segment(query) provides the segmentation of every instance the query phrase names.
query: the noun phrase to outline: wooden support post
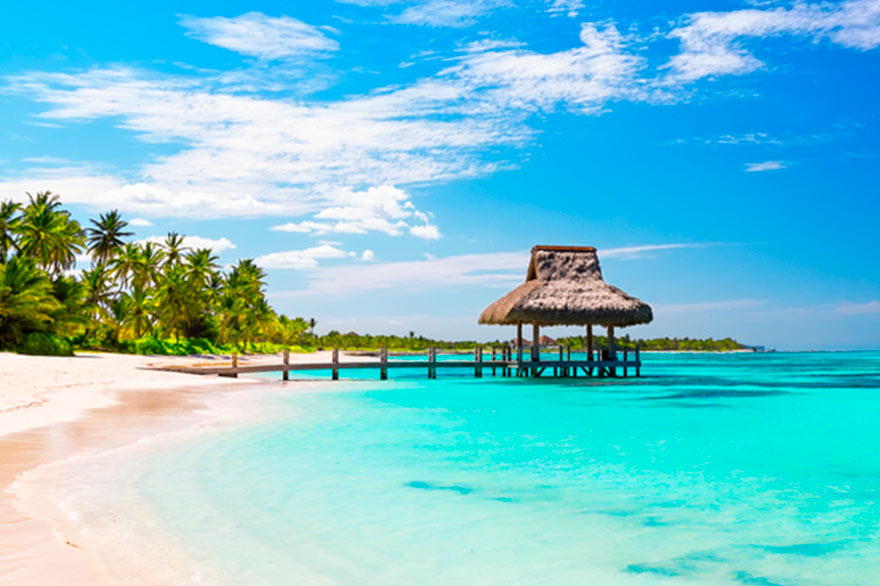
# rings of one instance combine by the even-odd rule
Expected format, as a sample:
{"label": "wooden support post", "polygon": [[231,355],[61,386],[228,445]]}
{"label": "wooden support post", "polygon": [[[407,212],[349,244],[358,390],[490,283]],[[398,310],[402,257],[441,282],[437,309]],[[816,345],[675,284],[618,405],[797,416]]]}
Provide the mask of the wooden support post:
{"label": "wooden support post", "polygon": [[561,363],[563,362],[563,358],[564,354],[563,347],[560,345],[558,348],[559,359],[560,365],[558,369],[554,366],[554,376],[564,376],[564,368]]}
{"label": "wooden support post", "polygon": [[593,347],[593,333],[592,324],[588,324],[586,327],[587,333],[587,359],[592,361]]}
{"label": "wooden support post", "polygon": [[623,363],[622,374],[625,379],[627,376],[627,365],[628,353],[628,349],[624,348],[623,353]]}
{"label": "wooden support post", "polygon": [[[380,354],[380,360],[383,364],[387,364],[388,358],[387,351],[387,347],[382,347]],[[387,368],[383,366],[380,370],[380,380],[387,380],[388,376]]]}
{"label": "wooden support post", "polygon": [[517,341],[516,339],[517,346],[517,361],[521,363],[523,358],[522,353],[523,349],[522,338],[522,322],[517,322]]}
{"label": "wooden support post", "polygon": [[475,374],[475,378],[481,378],[482,374],[482,346],[477,346],[474,350]]}
{"label": "wooden support post", "polygon": [[532,354],[531,359],[535,362],[540,361],[540,325],[534,322],[533,327]]}
{"label": "wooden support post", "polygon": [[492,376],[494,377],[496,374],[496,368],[494,364],[496,360],[496,349],[494,346],[492,349],[492,360],[493,364],[492,369]]}
{"label": "wooden support post", "polygon": [[[616,360],[616,348],[614,336],[614,327],[609,325],[607,329],[608,339],[608,360]],[[615,377],[616,375],[616,368],[612,366],[613,367],[609,367],[609,372],[610,376]]]}
{"label": "wooden support post", "polygon": [[[238,368],[238,354],[235,350],[232,354],[232,366],[233,370]],[[234,372],[231,375],[232,378],[237,378],[238,374]]]}
{"label": "wooden support post", "polygon": [[282,377],[284,381],[289,381],[289,361],[290,351],[288,347],[283,350],[283,367],[284,365]]}
{"label": "wooden support post", "polygon": [[428,378],[431,379],[436,378],[436,374],[434,366],[435,358],[435,349],[432,347],[428,347]]}
{"label": "wooden support post", "polygon": [[332,370],[332,380],[339,380],[339,370],[338,366],[339,362],[339,348],[334,348],[332,352],[332,360],[334,367]]}
{"label": "wooden support post", "polygon": [[636,346],[635,352],[636,370],[636,377],[640,377],[640,350],[639,346]]}

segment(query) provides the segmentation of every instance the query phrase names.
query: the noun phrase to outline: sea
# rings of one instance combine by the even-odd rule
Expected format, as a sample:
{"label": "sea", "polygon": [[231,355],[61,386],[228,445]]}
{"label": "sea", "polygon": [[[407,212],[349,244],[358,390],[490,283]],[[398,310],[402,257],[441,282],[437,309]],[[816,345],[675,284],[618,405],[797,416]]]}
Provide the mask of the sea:
{"label": "sea", "polygon": [[421,371],[391,371],[391,380],[379,381],[373,370],[336,383],[319,373],[307,383],[267,383],[253,391],[247,413],[226,423],[141,443],[137,452],[96,455],[64,500],[64,509],[84,539],[102,537],[115,548],[120,573],[153,565],[165,583],[276,585],[286,584],[417,585],[431,584],[638,585],[718,584],[771,586],[880,584],[880,352],[642,354],[642,378],[473,378],[473,372],[440,369],[434,381]]}

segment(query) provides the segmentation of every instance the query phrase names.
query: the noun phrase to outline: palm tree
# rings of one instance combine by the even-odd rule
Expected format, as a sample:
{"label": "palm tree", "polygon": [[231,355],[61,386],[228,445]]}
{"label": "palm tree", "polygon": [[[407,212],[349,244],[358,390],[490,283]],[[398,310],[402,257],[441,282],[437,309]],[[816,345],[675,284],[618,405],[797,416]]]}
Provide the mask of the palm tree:
{"label": "palm tree", "polygon": [[132,236],[134,232],[124,231],[128,223],[123,220],[118,210],[114,209],[107,213],[101,214],[98,220],[90,219],[94,226],[87,229],[89,250],[95,263],[104,263],[113,258],[124,243],[123,238]]}
{"label": "palm tree", "polygon": [[151,299],[143,289],[134,289],[131,294],[126,296],[128,300],[128,319],[134,331],[135,338],[139,338],[144,332],[151,331],[153,323],[151,318],[152,306]]}
{"label": "palm tree", "polygon": [[82,281],[85,286],[85,302],[89,307],[93,308],[93,317],[97,319],[101,315],[105,313],[114,299],[114,293],[112,289],[112,285],[111,274],[106,265],[100,264],[91,269],[83,271],[82,276]]}
{"label": "palm tree", "polygon": [[162,322],[178,340],[189,319],[191,307],[189,291],[183,269],[179,266],[174,266],[165,272],[163,278],[159,281],[155,297],[155,301],[157,312]]}
{"label": "palm tree", "polygon": [[21,254],[34,259],[38,265],[52,275],[57,275],[74,265],[77,252],[81,252],[85,237],[79,223],[71,219],[66,211],[55,211],[59,204],[56,196],[46,192],[31,196],[31,203],[25,208],[24,213],[16,229],[19,235],[18,246]]}
{"label": "palm tree", "polygon": [[7,200],[0,203],[0,263],[5,262],[10,251],[17,249],[16,240],[16,236],[20,222],[20,218],[17,214],[21,207],[19,203]]}
{"label": "palm tree", "polygon": [[141,249],[139,245],[135,243],[126,243],[113,259],[110,264],[112,277],[118,282],[120,289],[128,287],[139,266],[141,253]]}
{"label": "palm tree", "polygon": [[314,335],[314,329],[317,324],[317,320],[314,318],[310,318],[309,322],[310,332],[313,337]]}
{"label": "palm tree", "polygon": [[185,270],[186,277],[193,286],[203,291],[210,282],[212,277],[218,268],[216,262],[219,258],[213,255],[211,249],[207,248],[198,249],[186,255]]}
{"label": "palm tree", "polygon": [[165,254],[165,267],[167,268],[180,264],[184,253],[188,248],[183,246],[184,240],[177,232],[169,232],[166,237],[164,242]]}
{"label": "palm tree", "polygon": [[60,305],[52,294],[52,286],[45,273],[37,268],[32,258],[12,257],[6,264],[0,264],[0,347],[20,342],[23,334],[29,331],[41,331],[47,329],[52,323],[54,314],[60,309]]}
{"label": "palm tree", "polygon": [[151,242],[147,242],[140,247],[140,251],[132,280],[133,287],[138,288],[148,288],[156,286],[160,277],[160,269],[165,254]]}

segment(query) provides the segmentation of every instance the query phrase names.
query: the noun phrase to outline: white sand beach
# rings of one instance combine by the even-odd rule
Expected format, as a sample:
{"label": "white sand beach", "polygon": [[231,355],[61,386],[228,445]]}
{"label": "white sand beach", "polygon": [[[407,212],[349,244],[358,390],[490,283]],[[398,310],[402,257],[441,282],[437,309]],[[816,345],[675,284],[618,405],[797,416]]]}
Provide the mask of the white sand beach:
{"label": "white sand beach", "polygon": [[[26,515],[16,503],[16,496],[9,488],[19,475],[34,468],[82,454],[108,450],[132,444],[144,437],[191,424],[195,413],[206,406],[208,399],[226,393],[252,389],[267,382],[245,377],[234,379],[151,370],[147,367],[221,363],[223,359],[208,357],[156,357],[108,354],[83,354],[68,358],[28,356],[0,353],[0,525],[0,585],[89,584],[110,582],[99,566],[97,554],[70,540],[52,523]],[[330,360],[329,352],[291,356],[291,362]],[[241,358],[242,364],[280,361],[277,355]],[[287,387],[305,384],[291,381]]]}

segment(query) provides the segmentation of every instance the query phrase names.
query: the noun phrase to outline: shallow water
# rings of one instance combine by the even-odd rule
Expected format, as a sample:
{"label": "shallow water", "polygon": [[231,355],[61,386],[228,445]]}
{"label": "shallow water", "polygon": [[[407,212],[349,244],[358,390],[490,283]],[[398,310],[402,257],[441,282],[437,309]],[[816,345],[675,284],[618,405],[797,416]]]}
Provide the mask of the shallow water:
{"label": "shallow water", "polygon": [[763,584],[880,584],[880,507],[877,502],[880,477],[880,353],[643,355],[645,377],[613,380],[472,378],[441,370],[437,381],[415,372],[383,382],[369,380],[321,385],[317,391],[295,391],[267,400],[271,420],[199,435],[154,451],[135,468],[138,491],[158,524],[196,566],[230,584]]}

